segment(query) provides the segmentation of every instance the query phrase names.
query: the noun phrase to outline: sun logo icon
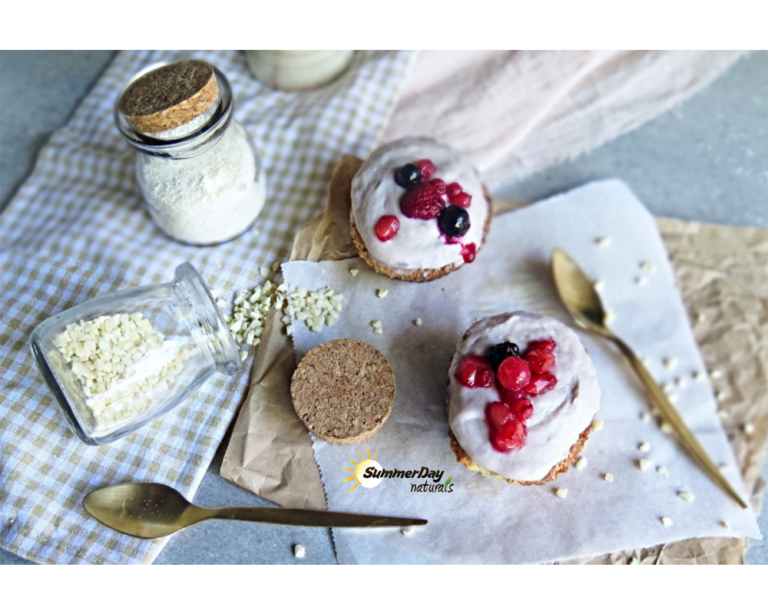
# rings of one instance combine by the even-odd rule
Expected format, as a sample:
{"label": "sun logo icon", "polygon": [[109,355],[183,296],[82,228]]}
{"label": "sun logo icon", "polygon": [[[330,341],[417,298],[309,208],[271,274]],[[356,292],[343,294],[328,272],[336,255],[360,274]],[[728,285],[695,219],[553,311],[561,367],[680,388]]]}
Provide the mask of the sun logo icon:
{"label": "sun logo icon", "polygon": [[359,451],[357,453],[360,460],[356,462],[350,458],[353,467],[342,467],[346,471],[352,471],[354,474],[343,480],[346,482],[354,480],[355,482],[348,492],[352,492],[358,485],[368,488],[372,488],[376,486],[382,481],[382,477],[365,477],[366,469],[373,468],[377,471],[381,471],[382,467],[375,459],[378,453],[378,449],[372,458],[370,455],[370,449],[367,447],[367,457],[363,457]]}

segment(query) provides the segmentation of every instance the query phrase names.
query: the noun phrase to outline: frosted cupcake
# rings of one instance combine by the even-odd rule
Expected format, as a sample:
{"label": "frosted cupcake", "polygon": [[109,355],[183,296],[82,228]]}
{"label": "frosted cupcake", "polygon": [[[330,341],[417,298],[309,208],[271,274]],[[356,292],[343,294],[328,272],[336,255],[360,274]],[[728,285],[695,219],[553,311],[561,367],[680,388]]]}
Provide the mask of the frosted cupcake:
{"label": "frosted cupcake", "polygon": [[361,256],[378,272],[390,277],[412,281],[427,281],[441,277],[474,260],[485,240],[489,228],[491,215],[490,200],[474,167],[462,154],[431,139],[410,137],[389,143],[376,150],[363,164],[353,179],[351,190],[351,234]]}
{"label": "frosted cupcake", "polygon": [[458,460],[472,470],[524,485],[542,484],[553,480],[576,460],[590,434],[592,421],[599,407],[601,394],[594,368],[582,344],[571,329],[549,317],[518,311],[486,318],[473,324],[459,342],[449,370],[447,402],[452,448]]}

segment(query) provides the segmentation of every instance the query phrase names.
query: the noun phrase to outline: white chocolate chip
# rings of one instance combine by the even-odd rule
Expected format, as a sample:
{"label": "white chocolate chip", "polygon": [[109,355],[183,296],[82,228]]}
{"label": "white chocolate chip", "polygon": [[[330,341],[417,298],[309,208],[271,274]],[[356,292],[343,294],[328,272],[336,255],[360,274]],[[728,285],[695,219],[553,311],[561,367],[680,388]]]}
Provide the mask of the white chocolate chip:
{"label": "white chocolate chip", "polygon": [[408,536],[414,533],[414,527],[408,526],[410,527],[403,527],[400,532],[404,535]]}
{"label": "white chocolate chip", "polygon": [[672,369],[676,367],[678,363],[678,359],[675,357],[668,357],[663,360],[663,364],[666,368],[671,369]]}
{"label": "white chocolate chip", "polygon": [[753,424],[748,422],[743,425],[743,430],[745,434],[750,435],[754,433],[755,432],[755,428]]}
{"label": "white chocolate chip", "polygon": [[724,371],[716,369],[710,372],[710,376],[712,379],[716,379],[722,377]]}
{"label": "white chocolate chip", "polygon": [[628,564],[631,565],[639,565],[640,563],[640,562],[636,557],[632,557],[629,561]]}
{"label": "white chocolate chip", "polygon": [[727,399],[728,397],[727,393],[725,391],[721,390],[722,391],[718,391],[716,395],[716,399],[719,401],[723,401]]}
{"label": "white chocolate chip", "polygon": [[566,498],[568,493],[568,489],[566,488],[557,488],[555,492],[556,496],[562,499]]}
{"label": "white chocolate chip", "polygon": [[692,493],[685,491],[677,493],[680,498],[689,503],[693,501],[695,497]]}
{"label": "white chocolate chip", "polygon": [[244,362],[247,360],[248,356],[248,352],[246,351],[240,351],[240,357],[243,362]]}
{"label": "white chocolate chip", "polygon": [[726,530],[729,530],[731,528],[728,522],[726,521],[722,521],[721,524]]}
{"label": "white chocolate chip", "polygon": [[413,323],[417,326],[421,326],[422,324],[422,320],[421,318],[417,318]]}
{"label": "white chocolate chip", "polygon": [[667,397],[670,403],[674,403],[677,401],[678,397],[679,396],[675,393],[671,393],[673,394],[668,394]]}
{"label": "white chocolate chip", "polygon": [[606,473],[604,476],[604,480],[608,482],[613,482],[614,480],[614,476],[610,473]]}
{"label": "white chocolate chip", "polygon": [[647,282],[647,278],[642,276],[639,276],[635,278],[635,284],[638,285],[642,285],[646,283]]}
{"label": "white chocolate chip", "polygon": [[675,379],[675,384],[679,387],[684,387],[687,385],[687,381],[684,377],[680,376]]}
{"label": "white chocolate chip", "polygon": [[640,470],[644,471],[652,465],[651,461],[647,459],[640,459],[636,462]]}
{"label": "white chocolate chip", "polygon": [[306,549],[303,545],[297,544],[295,544],[293,549],[294,555],[296,558],[305,558],[306,553]]}
{"label": "white chocolate chip", "polygon": [[262,266],[259,270],[261,276],[264,277],[268,277],[270,272],[269,270],[266,266]]}
{"label": "white chocolate chip", "polygon": [[697,321],[700,323],[704,323],[702,322],[706,321],[706,317],[705,313],[701,312],[702,313],[699,313],[697,317]]}
{"label": "white chocolate chip", "polygon": [[651,272],[655,271],[655,267],[656,268],[654,264],[646,261],[647,262],[642,262],[640,266],[642,270],[649,272]]}
{"label": "white chocolate chip", "polygon": [[607,236],[602,236],[595,239],[595,244],[601,247],[606,247],[610,245],[612,240],[611,237]]}
{"label": "white chocolate chip", "polygon": [[646,442],[647,443],[642,443],[638,445],[638,450],[642,452],[646,452],[650,450],[650,444]]}
{"label": "white chocolate chip", "polygon": [[642,412],[640,416],[640,418],[642,421],[647,423],[651,421],[651,417],[650,413],[646,412]]}
{"label": "white chocolate chip", "polygon": [[355,276],[359,273],[359,270],[355,268],[351,268],[353,269],[349,269],[349,271],[350,275],[354,277]]}
{"label": "white chocolate chip", "polygon": [[593,286],[596,291],[601,292],[605,287],[605,282],[602,280],[598,280],[594,282]]}
{"label": "white chocolate chip", "polygon": [[388,290],[386,289],[379,289],[378,288],[377,293],[378,298],[382,299],[386,297],[388,293]]}
{"label": "white chocolate chip", "polygon": [[669,474],[667,470],[664,466],[658,466],[657,469],[656,469],[659,474],[669,476]]}
{"label": "white chocolate chip", "polygon": [[604,323],[607,324],[614,321],[615,319],[615,313],[611,310],[606,310],[604,314]]}
{"label": "white chocolate chip", "polygon": [[660,429],[662,433],[669,434],[671,434],[675,432],[673,426],[666,422],[662,422],[660,425]]}
{"label": "white chocolate chip", "polygon": [[586,457],[580,456],[575,464],[575,467],[579,470],[583,469],[588,465],[588,461]]}
{"label": "white chocolate chip", "polygon": [[663,526],[668,527],[672,526],[673,525],[673,521],[668,517],[663,517],[660,519]]}
{"label": "white chocolate chip", "polygon": [[594,420],[592,423],[592,431],[596,432],[602,430],[602,429],[604,425],[604,421],[602,420]]}
{"label": "white chocolate chip", "polygon": [[698,381],[702,381],[706,378],[705,377],[704,373],[700,371],[697,371],[693,373],[693,378]]}

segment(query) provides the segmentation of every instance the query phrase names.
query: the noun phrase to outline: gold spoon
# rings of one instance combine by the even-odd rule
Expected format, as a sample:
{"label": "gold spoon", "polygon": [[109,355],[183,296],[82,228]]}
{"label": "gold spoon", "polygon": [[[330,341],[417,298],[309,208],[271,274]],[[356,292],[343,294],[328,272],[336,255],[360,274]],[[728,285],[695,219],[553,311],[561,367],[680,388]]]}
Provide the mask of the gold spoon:
{"label": "gold spoon", "polygon": [[556,287],[561,300],[578,325],[587,330],[608,338],[616,344],[635,370],[665,420],[676,430],[682,441],[697,461],[703,466],[719,485],[745,509],[747,505],[726,480],[693,435],[659,386],[629,346],[608,329],[604,322],[605,314],[600,298],[589,279],[573,260],[562,249],[555,249],[552,254],[552,268]]}
{"label": "gold spoon", "polygon": [[190,503],[176,490],[163,484],[135,482],[106,487],[88,494],[83,501],[84,508],[96,519],[117,531],[136,537],[150,539],[165,537],[200,521],[214,518],[252,521],[276,524],[317,527],[361,528],[376,527],[399,527],[428,524],[428,520],[297,509],[244,507],[204,508]]}

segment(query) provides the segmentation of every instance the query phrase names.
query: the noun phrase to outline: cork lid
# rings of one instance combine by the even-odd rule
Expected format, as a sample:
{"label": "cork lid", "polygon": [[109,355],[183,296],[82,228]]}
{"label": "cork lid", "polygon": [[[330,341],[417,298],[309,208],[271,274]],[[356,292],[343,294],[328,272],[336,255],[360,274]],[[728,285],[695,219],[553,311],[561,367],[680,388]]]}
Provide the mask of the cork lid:
{"label": "cork lid", "polygon": [[189,60],[163,66],[141,76],[129,86],[120,98],[118,109],[137,130],[151,134],[176,128],[189,122],[206,112],[218,100],[219,88],[213,68],[210,64],[197,60]]}
{"label": "cork lid", "polygon": [[305,426],[320,438],[336,444],[351,444],[366,440],[379,430],[390,415],[395,397],[395,379],[393,371],[383,354],[368,344],[350,339],[337,339],[322,344],[312,349],[301,362],[294,373],[291,383],[291,393],[295,410]]}

